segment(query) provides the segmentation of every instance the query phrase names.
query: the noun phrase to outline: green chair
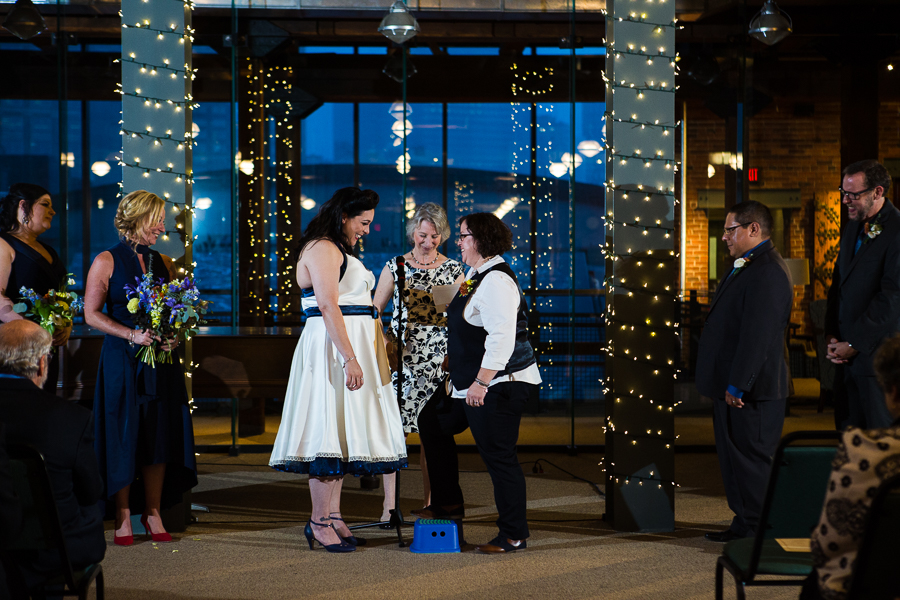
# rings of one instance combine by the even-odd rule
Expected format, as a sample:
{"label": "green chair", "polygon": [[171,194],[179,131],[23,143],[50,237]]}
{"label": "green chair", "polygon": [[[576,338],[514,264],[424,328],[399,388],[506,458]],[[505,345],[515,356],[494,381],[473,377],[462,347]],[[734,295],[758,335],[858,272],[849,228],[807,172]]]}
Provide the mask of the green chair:
{"label": "green chair", "polygon": [[104,589],[102,568],[99,563],[80,569],[73,569],[70,562],[53,492],[43,456],[35,448],[25,445],[12,444],[7,447],[14,484],[22,506],[23,519],[22,530],[5,552],[7,560],[14,557],[19,553],[38,551],[58,551],[62,571],[44,584],[43,589],[28,591],[33,598],[41,598],[45,596],[77,596],[81,599],[86,599],[92,582],[96,581],[96,599],[104,600]]}
{"label": "green chair", "polygon": [[[737,599],[744,600],[746,586],[801,585],[812,569],[812,558],[810,552],[787,552],[777,543],[776,538],[809,538],[820,517],[827,485],[832,469],[832,462],[841,434],[836,431],[804,431],[789,434],[783,437],[775,453],[759,522],[755,537],[728,541],[716,565],[716,600],[723,599],[723,571],[727,569],[735,581]],[[791,579],[758,580],[756,575],[780,575]]]}
{"label": "green chair", "polygon": [[848,600],[893,600],[900,597],[900,573],[896,554],[898,540],[900,540],[900,474],[891,477],[882,482],[870,508],[864,535],[861,542],[856,561]]}

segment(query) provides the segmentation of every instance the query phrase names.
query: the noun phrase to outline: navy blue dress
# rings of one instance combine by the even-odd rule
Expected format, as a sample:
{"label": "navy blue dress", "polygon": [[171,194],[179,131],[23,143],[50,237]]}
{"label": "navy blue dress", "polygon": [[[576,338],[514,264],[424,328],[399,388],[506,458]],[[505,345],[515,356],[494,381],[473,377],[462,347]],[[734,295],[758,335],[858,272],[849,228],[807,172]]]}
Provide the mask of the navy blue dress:
{"label": "navy blue dress", "polygon": [[[123,487],[140,482],[140,467],[153,464],[167,464],[161,506],[168,507],[181,501],[183,493],[197,484],[193,431],[182,365],[173,357],[173,364],[159,364],[154,368],[135,358],[140,346],[129,346],[129,340],[106,334],[102,347],[94,401],[95,431],[95,448],[105,486],[105,497],[110,498]],[[106,314],[119,323],[134,328],[132,316],[127,309],[126,284],[134,285],[143,274],[137,255],[129,244],[121,242],[109,250],[114,260],[114,268],[109,283],[106,305]],[[137,246],[155,279],[171,280],[159,253],[145,246]],[[132,511],[143,510],[143,486],[137,485],[131,489]]]}
{"label": "navy blue dress", "polygon": [[[38,294],[43,295],[52,289],[57,290],[67,275],[66,267],[62,264],[56,251],[50,246],[38,241],[52,258],[52,262],[48,262],[41,254],[9,233],[1,232],[0,237],[10,245],[17,254],[12,264],[5,295],[17,304],[21,296],[20,289],[24,287],[32,290]],[[60,360],[60,351],[55,351],[51,356],[48,375],[43,390],[56,394]]]}

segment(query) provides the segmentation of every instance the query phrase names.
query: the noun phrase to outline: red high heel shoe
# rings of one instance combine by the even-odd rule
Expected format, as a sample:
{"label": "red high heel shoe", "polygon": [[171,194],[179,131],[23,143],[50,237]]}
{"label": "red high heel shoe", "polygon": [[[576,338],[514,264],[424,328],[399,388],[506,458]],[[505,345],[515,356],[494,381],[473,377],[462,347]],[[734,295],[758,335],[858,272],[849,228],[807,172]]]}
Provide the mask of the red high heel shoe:
{"label": "red high heel shoe", "polygon": [[145,513],[140,520],[146,531],[151,537],[153,542],[172,542],[173,540],[172,536],[167,532],[162,533],[158,534],[153,533],[150,528],[148,522],[148,517]]}
{"label": "red high heel shoe", "polygon": [[114,534],[114,544],[120,546],[129,546],[133,545],[133,535],[119,536]]}

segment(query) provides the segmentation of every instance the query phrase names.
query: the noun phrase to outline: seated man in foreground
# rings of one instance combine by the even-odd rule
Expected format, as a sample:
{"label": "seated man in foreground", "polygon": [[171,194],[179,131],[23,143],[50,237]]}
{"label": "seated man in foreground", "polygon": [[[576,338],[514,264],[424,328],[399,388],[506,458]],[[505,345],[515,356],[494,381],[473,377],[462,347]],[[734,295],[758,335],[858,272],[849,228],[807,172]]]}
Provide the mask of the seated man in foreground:
{"label": "seated man in foreground", "polygon": [[[52,339],[49,333],[33,322],[18,320],[0,326],[0,420],[6,424],[6,444],[30,444],[42,453],[48,469],[62,527],[73,567],[82,567],[102,561],[106,548],[102,518],[97,504],[103,490],[93,446],[92,416],[90,411],[45,392],[41,388],[47,376]],[[40,584],[50,575],[58,571],[60,561],[56,552],[19,553],[11,558],[28,587]],[[15,576],[7,570],[10,585]],[[13,566],[7,561],[7,568]]]}

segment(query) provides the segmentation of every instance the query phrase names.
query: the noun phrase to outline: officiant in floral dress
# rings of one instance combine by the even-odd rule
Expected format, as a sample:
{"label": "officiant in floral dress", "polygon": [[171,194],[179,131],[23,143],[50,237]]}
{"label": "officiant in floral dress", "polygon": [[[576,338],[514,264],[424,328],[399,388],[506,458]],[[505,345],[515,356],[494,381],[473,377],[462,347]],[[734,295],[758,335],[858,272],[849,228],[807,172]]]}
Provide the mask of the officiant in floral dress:
{"label": "officiant in floral dress", "polygon": [[[403,383],[399,403],[405,434],[418,432],[418,415],[446,376],[442,364],[447,351],[446,315],[436,309],[433,291],[434,287],[462,282],[463,264],[439,253],[439,246],[449,238],[451,231],[445,211],[436,203],[425,203],[418,206],[407,224],[407,237],[413,248],[403,256],[403,264],[399,265],[397,256],[387,262],[380,276],[373,302],[381,314],[391,299],[394,307],[389,331],[386,337],[396,343],[398,330],[402,331],[403,361]],[[384,475],[385,495],[382,522],[390,519],[389,510],[395,507],[395,474]],[[424,506],[430,504],[430,489],[425,453],[420,452],[420,463],[423,476]],[[401,268],[403,273],[403,297],[401,302],[398,275]],[[396,385],[397,372],[393,376]]]}

